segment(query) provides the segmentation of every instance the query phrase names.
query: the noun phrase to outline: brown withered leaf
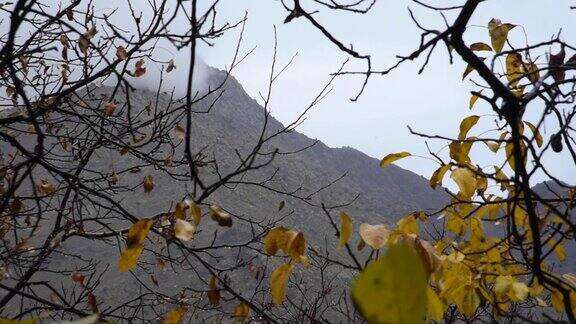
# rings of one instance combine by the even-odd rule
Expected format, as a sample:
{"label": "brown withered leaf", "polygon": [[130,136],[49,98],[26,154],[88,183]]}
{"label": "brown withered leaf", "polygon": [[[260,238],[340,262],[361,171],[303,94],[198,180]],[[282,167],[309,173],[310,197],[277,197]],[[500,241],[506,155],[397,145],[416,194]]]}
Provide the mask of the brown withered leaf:
{"label": "brown withered leaf", "polygon": [[123,46],[118,46],[116,51],[116,55],[118,59],[122,61],[127,59],[128,55],[128,54],[126,50]]}
{"label": "brown withered leaf", "polygon": [[186,135],[186,132],[184,128],[180,124],[176,124],[175,128],[174,126],[174,131],[177,138],[181,140],[185,140],[184,139]]}
{"label": "brown withered leaf", "polygon": [[109,102],[107,102],[104,107],[105,116],[109,117],[113,115],[116,109],[116,105],[115,102],[111,101]]}
{"label": "brown withered leaf", "polygon": [[171,59],[168,63],[168,65],[166,69],[166,72],[169,73],[175,69],[176,69],[176,66],[173,59]]}
{"label": "brown withered leaf", "polygon": [[63,48],[69,48],[70,46],[69,39],[66,34],[62,34],[59,39],[61,44],[65,47]]}
{"label": "brown withered leaf", "polygon": [[575,54],[572,56],[566,61],[565,66],[573,68],[576,68],[576,54]]}
{"label": "brown withered leaf", "polygon": [[14,213],[17,213],[21,211],[24,205],[20,199],[19,197],[14,197],[9,207],[10,211]]}
{"label": "brown withered leaf", "polygon": [[88,47],[89,49],[90,42],[89,38],[85,34],[81,36],[78,41],[78,45],[81,52],[85,55],[87,55]]}
{"label": "brown withered leaf", "polygon": [[552,55],[551,53],[549,61],[549,66],[551,70],[551,74],[554,79],[556,82],[560,82],[564,80],[565,78],[565,70],[561,68],[564,64],[565,56],[565,51],[564,46],[562,46],[560,52],[556,54]]}
{"label": "brown withered leaf", "polygon": [[209,301],[212,305],[216,306],[219,304],[220,300],[220,293],[216,284],[216,278],[212,275],[209,280],[208,286],[209,288],[208,293],[207,291]]}
{"label": "brown withered leaf", "polygon": [[81,273],[78,271],[73,271],[71,275],[71,280],[72,278],[73,282],[77,283],[82,286],[84,286],[85,276]]}
{"label": "brown withered leaf", "polygon": [[487,44],[482,42],[478,42],[470,45],[470,49],[473,51],[492,51],[492,48]]}
{"label": "brown withered leaf", "polygon": [[111,176],[110,180],[113,185],[117,184],[117,183],[119,179],[119,178],[116,172],[114,170]]}
{"label": "brown withered leaf", "polygon": [[152,176],[150,175],[148,175],[144,177],[143,185],[145,193],[150,193],[154,188],[154,180]]}
{"label": "brown withered leaf", "polygon": [[150,276],[150,278],[151,280],[155,286],[159,286],[159,284],[156,278],[152,273]]}
{"label": "brown withered leaf", "polygon": [[16,91],[15,87],[11,86],[8,86],[6,89],[6,95],[9,97],[14,97],[16,93]]}
{"label": "brown withered leaf", "polygon": [[146,72],[146,68],[144,67],[143,66],[145,62],[143,59],[139,59],[136,63],[135,65],[135,69],[134,76],[137,77],[143,76]]}
{"label": "brown withered leaf", "polygon": [[172,155],[167,155],[164,160],[164,164],[167,168],[168,167],[172,166],[173,162],[172,159]]}
{"label": "brown withered leaf", "polygon": [[90,310],[94,313],[98,313],[99,311],[97,304],[97,300],[95,296],[92,292],[90,292],[87,297],[87,303]]}
{"label": "brown withered leaf", "polygon": [[88,30],[87,34],[90,40],[91,39],[92,39],[98,32],[95,26],[96,25],[92,25],[92,27]]}
{"label": "brown withered leaf", "polygon": [[73,21],[74,19],[74,14],[72,10],[73,9],[68,8],[65,13],[66,13],[67,18],[69,21]]}

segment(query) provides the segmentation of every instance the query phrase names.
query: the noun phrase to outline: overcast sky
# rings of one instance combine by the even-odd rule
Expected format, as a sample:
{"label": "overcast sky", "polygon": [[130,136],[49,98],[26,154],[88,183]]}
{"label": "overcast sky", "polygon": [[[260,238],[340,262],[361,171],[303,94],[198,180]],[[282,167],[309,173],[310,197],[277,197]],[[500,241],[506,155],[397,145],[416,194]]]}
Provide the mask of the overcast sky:
{"label": "overcast sky", "polygon": [[[354,103],[348,99],[357,94],[363,80],[358,77],[339,77],[334,84],[334,91],[310,113],[298,130],[310,137],[319,139],[331,147],[351,146],[375,158],[381,158],[390,152],[407,151],[421,155],[428,155],[424,140],[408,133],[407,124],[421,132],[456,137],[460,120],[471,114],[482,115],[481,121],[475,129],[484,130],[493,127],[495,117],[485,104],[479,102],[472,112],[468,109],[469,91],[478,89],[469,79],[480,81],[474,72],[463,82],[461,76],[466,64],[457,58],[450,66],[446,49],[440,46],[433,55],[429,65],[422,75],[416,74],[423,60],[408,62],[389,75],[372,77],[363,95]],[[283,23],[287,13],[278,0],[221,0],[218,9],[219,23],[240,21],[248,12],[248,19],[242,47],[243,52],[257,48],[233,73],[251,97],[259,100],[259,93],[266,90],[272,58],[275,25],[279,41],[278,65],[284,65],[297,53],[295,61],[277,82],[272,95],[272,115],[284,123],[292,122],[317,94],[330,76],[348,57],[341,52],[304,19],[295,19],[287,25]],[[410,18],[407,9],[409,5],[421,23],[426,27],[440,29],[444,27],[442,19],[436,12],[424,9],[407,0],[385,1],[380,0],[367,15],[327,11],[315,14],[315,18],[345,44],[353,44],[355,50],[372,56],[374,69],[386,69],[396,62],[395,55],[407,55],[418,46],[420,33]],[[490,43],[486,26],[493,17],[522,26],[511,30],[509,38],[515,46],[526,44],[526,34],[531,44],[548,40],[562,28],[562,38],[576,44],[576,10],[568,9],[575,2],[568,0],[487,0],[481,4],[472,19],[465,36],[468,43],[480,41]],[[209,65],[222,68],[230,64],[240,29],[234,29],[215,41],[213,46],[200,45],[199,54]],[[158,55],[176,59],[178,68],[168,76],[167,84],[178,86],[187,75],[188,49],[176,53],[173,49],[160,47]],[[568,155],[549,154],[545,161],[550,165],[554,175],[571,183],[576,183],[576,170],[568,170],[562,162]],[[116,2],[97,2],[98,10],[111,11],[117,6],[121,7],[111,19],[127,30],[132,30],[125,0]],[[437,163],[419,158],[409,158],[396,163],[428,178],[437,167]],[[496,159],[482,144],[472,151],[473,159],[481,166],[492,165]],[[364,61],[351,60],[347,66],[347,70],[363,70]],[[151,67],[146,76],[134,82],[158,82]],[[537,121],[534,112],[541,111],[541,107],[530,106],[527,114],[528,120]],[[434,152],[446,146],[446,141],[431,141],[430,145]],[[542,132],[547,140],[555,126],[551,123]],[[429,2],[444,5],[459,4],[464,1],[433,1]],[[300,1],[310,11],[315,8],[306,6],[313,1]],[[455,11],[446,17],[451,23],[454,19]],[[186,21],[182,19],[179,28],[186,29]],[[147,6],[142,6],[145,21],[147,17]],[[547,62],[543,55],[539,62]],[[473,129],[470,135],[479,135]],[[204,5],[213,1],[200,1]]]}
{"label": "overcast sky", "polygon": [[[409,134],[406,126],[410,125],[416,130],[456,137],[459,121],[470,114],[482,115],[483,123],[479,123],[478,128],[492,126],[494,118],[486,105],[479,103],[472,112],[468,109],[469,91],[476,90],[472,82],[460,80],[466,64],[456,58],[454,65],[449,64],[445,48],[439,47],[433,56],[430,64],[422,75],[417,74],[421,61],[409,62],[388,76],[372,78],[360,100],[354,104],[348,99],[356,95],[361,83],[359,78],[345,77],[339,78],[331,95],[313,110],[299,130],[310,137],[319,139],[331,147],[350,146],[379,159],[388,153],[406,150],[416,154],[426,155],[426,148],[422,139]],[[283,24],[286,12],[279,2],[271,0],[222,0],[220,7],[220,16],[238,21],[248,11],[248,17],[243,48],[246,51],[256,46],[256,50],[233,74],[253,98],[258,99],[258,93],[265,90],[273,51],[274,27],[276,24],[279,43],[279,61],[284,64],[297,52],[296,60],[279,81],[274,91],[272,106],[274,116],[285,123],[297,116],[329,77],[329,73],[335,71],[347,57],[340,52],[304,19],[296,19],[287,24]],[[443,23],[439,14],[421,8],[409,1],[378,1],[371,12],[365,15],[342,13],[316,14],[316,18],[346,44],[352,43],[359,52],[372,55],[375,68],[386,68],[395,63],[395,54],[409,54],[419,43],[419,32],[409,17],[407,7],[413,8],[416,15],[425,26],[440,29]],[[486,26],[492,17],[523,26],[530,43],[547,40],[562,28],[563,39],[575,42],[576,12],[568,9],[575,1],[559,0],[550,1],[532,0],[500,1],[490,0],[482,4],[472,18],[466,37],[469,43],[479,41],[490,43]],[[202,58],[211,65],[222,68],[230,63],[232,50],[239,32],[233,32],[216,41],[214,47],[203,46],[200,51]],[[401,166],[428,177],[438,165],[427,160],[412,158],[397,162]],[[563,170],[561,160],[557,156],[548,161],[555,165],[556,175],[573,183],[576,179],[575,170]],[[510,32],[510,38],[518,46],[525,44],[525,33],[520,27]],[[489,164],[493,156],[486,153],[485,146],[476,151],[484,154],[477,157],[481,165]],[[362,69],[362,62],[351,61],[348,69]],[[446,142],[430,142],[434,150],[440,149]],[[434,1],[443,5],[462,2]],[[546,139],[550,136],[549,132],[543,134]],[[473,72],[472,79],[479,79]]]}

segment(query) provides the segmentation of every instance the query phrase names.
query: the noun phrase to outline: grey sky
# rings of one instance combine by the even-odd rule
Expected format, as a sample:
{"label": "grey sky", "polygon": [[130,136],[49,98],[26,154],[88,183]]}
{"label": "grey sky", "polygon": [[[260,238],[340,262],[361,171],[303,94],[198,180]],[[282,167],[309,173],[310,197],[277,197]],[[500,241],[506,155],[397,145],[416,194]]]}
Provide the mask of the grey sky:
{"label": "grey sky", "polygon": [[[468,109],[469,91],[476,89],[470,81],[462,81],[461,76],[466,64],[457,59],[450,65],[444,48],[438,48],[424,74],[418,76],[419,62],[408,63],[388,76],[372,78],[364,94],[357,103],[347,100],[356,94],[362,81],[358,78],[344,77],[337,80],[333,93],[309,114],[300,131],[333,147],[351,146],[379,159],[387,153],[406,150],[426,156],[424,141],[408,133],[407,124],[418,130],[450,136],[457,136],[459,120],[471,114],[485,115],[489,113],[488,107],[480,102],[472,113]],[[272,106],[274,116],[284,123],[292,120],[314,96],[329,76],[347,58],[303,19],[296,19],[288,24],[283,24],[286,13],[279,2],[270,0],[222,0],[220,7],[222,17],[240,19],[247,10],[249,18],[246,28],[243,50],[257,46],[256,51],[233,73],[253,98],[258,98],[258,92],[265,90],[273,48],[273,25],[277,25],[280,62],[286,63],[293,54],[298,53],[296,60],[283,76],[274,91]],[[418,45],[419,33],[408,15],[407,6],[413,8],[416,15],[428,27],[442,28],[442,20],[436,13],[421,9],[409,1],[378,1],[371,13],[364,15],[343,13],[315,16],[345,43],[353,43],[356,50],[371,54],[376,67],[387,68],[395,62],[394,55],[410,53]],[[500,1],[492,0],[481,4],[480,9],[474,16],[466,35],[469,42],[480,41],[490,43],[485,25],[493,17],[525,27],[530,42],[544,41],[563,28],[562,36],[568,41],[575,41],[576,13],[568,8],[575,2],[566,0],[544,1],[530,0]],[[212,66],[223,67],[229,63],[237,32],[233,32],[216,41],[214,48],[202,47],[200,54]],[[401,166],[428,177],[437,166],[434,162],[412,157],[397,163]],[[574,170],[563,170],[560,156],[556,156],[549,161],[555,165],[556,175],[571,182],[576,180]],[[481,166],[490,163],[493,158],[483,146],[475,155]],[[524,44],[524,31],[517,27],[510,34],[510,39],[518,46]],[[482,116],[478,129],[493,125],[494,116]],[[361,62],[351,62],[348,69],[363,69]],[[445,142],[430,142],[435,151],[443,146]],[[461,2],[435,1],[443,5]],[[543,133],[546,140],[551,133]]]}
{"label": "grey sky", "polygon": [[[481,121],[476,129],[489,130],[496,118],[484,103],[479,102],[471,113],[468,108],[469,91],[479,89],[468,80],[462,81],[461,76],[466,64],[456,58],[454,64],[450,66],[445,48],[438,47],[423,75],[417,75],[422,60],[407,63],[386,77],[374,76],[358,102],[353,103],[348,99],[356,95],[363,79],[357,77],[341,77],[336,80],[334,91],[310,113],[299,131],[332,147],[351,146],[379,159],[390,152],[409,151],[414,154],[427,155],[424,140],[409,134],[406,124],[421,132],[456,137],[460,119],[471,114],[482,115]],[[282,76],[273,91],[271,107],[273,115],[285,124],[294,120],[316,95],[329,77],[347,58],[304,19],[295,19],[287,24],[282,24],[287,14],[278,0],[222,0],[218,8],[220,22],[241,20],[248,11],[248,17],[242,50],[246,52],[256,46],[256,50],[233,73],[251,96],[258,100],[260,91],[265,91],[272,57],[274,36],[273,25],[277,26],[279,46],[279,65],[285,64],[294,54],[298,54],[293,64]],[[438,14],[415,5],[412,1],[387,1],[379,0],[371,12],[365,15],[328,11],[314,16],[345,44],[352,43],[358,52],[372,55],[374,69],[385,69],[394,64],[396,55],[407,55],[418,46],[420,33],[409,17],[407,6],[412,7],[417,18],[427,27],[441,29],[444,23]],[[489,43],[486,25],[492,17],[522,26],[511,31],[510,40],[517,46],[525,45],[525,34],[531,44],[547,40],[562,28],[562,37],[569,42],[575,43],[576,11],[568,8],[575,3],[569,0],[488,0],[481,4],[466,33],[468,43],[479,41]],[[236,28],[215,41],[213,47],[200,45],[200,56],[210,65],[221,68],[230,64],[239,32]],[[167,85],[179,87],[187,75],[188,49],[177,53],[169,47],[161,44],[154,57],[167,59],[175,58],[178,68],[168,76]],[[130,19],[126,19],[127,7],[125,0],[116,2],[97,2],[97,11],[111,11],[118,6],[120,10],[111,18],[126,30],[134,30]],[[559,155],[549,154],[545,161],[553,166],[554,175],[571,183],[576,182],[576,171],[565,169],[563,162],[566,152]],[[428,178],[437,167],[437,163],[419,158],[409,158],[396,163]],[[472,152],[473,159],[482,166],[494,164],[494,156],[479,144]],[[158,82],[158,69],[149,68],[146,77],[134,80],[137,85],[152,86]],[[351,59],[346,70],[360,70],[364,68],[364,62]],[[447,144],[443,141],[433,141],[429,144],[435,152]],[[555,125],[549,124],[542,134],[548,139]],[[463,1],[432,1],[443,5],[458,4]],[[144,22],[149,14],[147,6],[143,6]],[[528,120],[536,116],[528,109]],[[471,78],[480,81],[473,72]],[[448,20],[453,22],[454,16],[449,15]],[[541,57],[539,62],[545,62],[547,58]],[[187,22],[182,18],[182,29]],[[306,5],[312,1],[302,1]],[[539,111],[542,107],[532,107]]]}

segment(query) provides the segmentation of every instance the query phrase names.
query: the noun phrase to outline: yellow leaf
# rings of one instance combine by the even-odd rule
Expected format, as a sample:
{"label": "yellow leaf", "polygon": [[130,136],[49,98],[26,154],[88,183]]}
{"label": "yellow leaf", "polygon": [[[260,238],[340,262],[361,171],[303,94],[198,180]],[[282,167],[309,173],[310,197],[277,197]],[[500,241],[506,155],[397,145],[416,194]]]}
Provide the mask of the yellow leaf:
{"label": "yellow leaf", "polygon": [[542,147],[543,143],[543,138],[536,126],[529,122],[525,121],[524,123],[528,126],[533,134],[538,147]]}
{"label": "yellow leaf", "polygon": [[419,228],[418,223],[417,225],[416,219],[413,214],[409,214],[409,215],[404,217],[397,222],[397,224],[398,230],[406,234],[418,234]]}
{"label": "yellow leaf", "polygon": [[128,248],[134,245],[143,243],[153,223],[152,219],[144,218],[139,220],[131,226],[128,232],[127,237],[127,246]]}
{"label": "yellow leaf", "polygon": [[450,171],[451,163],[443,165],[434,172],[430,179],[430,186],[434,189],[437,187],[442,185],[442,183],[444,176],[449,169]]}
{"label": "yellow leaf", "polygon": [[554,249],[554,253],[557,259],[561,262],[565,261],[567,253],[566,252],[564,245],[561,243],[557,243],[557,241],[556,241],[552,239],[548,240],[548,245]]}
{"label": "yellow leaf", "polygon": [[420,323],[424,318],[426,313],[427,291],[427,277],[421,260],[413,250],[404,245],[393,245],[388,249],[387,254],[368,265],[357,278],[352,287],[352,296],[362,316],[370,323]]}
{"label": "yellow leaf", "polygon": [[521,282],[516,282],[512,284],[508,295],[513,302],[517,302],[525,300],[528,297],[529,289],[525,283]]}
{"label": "yellow leaf", "polygon": [[[467,75],[474,71],[474,67],[472,65],[468,64],[462,76],[462,80],[464,80]],[[483,61],[487,58],[484,57],[479,57],[480,60]]]}
{"label": "yellow leaf", "polygon": [[216,277],[212,275],[209,280],[209,281],[208,285],[209,289],[207,293],[210,304],[214,305],[215,306],[219,305],[220,297],[220,293],[216,284]]}
{"label": "yellow leaf", "polygon": [[483,89],[477,92],[472,92],[472,95],[469,101],[469,109],[472,109],[476,102],[479,98],[479,95],[482,93]]}
{"label": "yellow leaf", "polygon": [[515,281],[513,277],[509,275],[505,275],[507,276],[498,276],[495,281],[493,288],[493,290],[495,294],[497,300],[501,302],[505,301],[508,295],[508,293],[512,285]]}
{"label": "yellow leaf", "polygon": [[464,80],[465,79],[467,75],[471,73],[473,70],[474,72],[474,67],[472,65],[468,64],[464,72],[463,71],[462,80]]}
{"label": "yellow leaf", "polygon": [[192,224],[184,220],[180,219],[176,219],[174,227],[175,237],[183,241],[189,241],[193,238],[196,228],[197,227]]}
{"label": "yellow leaf", "polygon": [[301,258],[304,254],[305,250],[305,240],[304,236],[302,232],[299,232],[294,236],[289,241],[286,253],[295,261],[300,261],[300,256]]}
{"label": "yellow leaf", "polygon": [[119,263],[119,270],[122,272],[126,272],[132,269],[137,263],[139,257],[144,247],[143,244],[150,229],[153,223],[152,219],[145,218],[139,220],[131,226],[128,232],[127,237],[126,249],[122,253]]}
{"label": "yellow leaf", "polygon": [[531,82],[536,83],[540,78],[539,69],[537,65],[531,62],[527,62],[523,64],[524,70],[527,76],[527,77]]}
{"label": "yellow leaf", "polygon": [[69,324],[95,324],[98,322],[99,318],[99,314],[94,314],[82,318],[67,322]]}
{"label": "yellow leaf", "polygon": [[478,42],[470,45],[470,49],[473,51],[492,51],[492,48],[487,44],[482,42]]}
{"label": "yellow leaf", "polygon": [[351,219],[347,213],[341,211],[340,216],[340,225],[341,223],[339,242],[338,247],[341,248],[346,245],[351,235],[353,228],[352,220]]}
{"label": "yellow leaf", "polygon": [[[507,161],[512,170],[515,170],[516,163],[514,155],[514,146],[513,142],[508,142],[505,147]],[[527,160],[527,156],[526,147],[523,140],[521,140],[520,143],[520,147],[521,155],[523,159],[523,163],[526,164]]]}
{"label": "yellow leaf", "polygon": [[498,263],[502,261],[502,258],[500,252],[497,247],[493,246],[486,252],[486,254],[490,263]]}
{"label": "yellow leaf", "polygon": [[468,137],[467,139],[466,137],[466,142],[463,142],[461,145],[461,154],[464,155],[469,161],[469,157],[468,156],[472,146],[477,138],[475,137]]}
{"label": "yellow leaf", "polygon": [[573,288],[576,288],[576,273],[566,273],[562,275],[563,278],[568,281],[570,285],[572,285]]}
{"label": "yellow leaf", "polygon": [[442,258],[437,250],[427,241],[415,237],[414,242],[414,248],[419,255],[424,264],[428,274],[434,273],[441,268],[442,262]]}
{"label": "yellow leaf", "polygon": [[461,311],[463,313],[467,316],[472,316],[476,311],[480,304],[480,298],[476,289],[471,285],[467,285],[462,290],[462,295],[460,295],[456,302],[458,307]]}
{"label": "yellow leaf", "polygon": [[513,89],[517,85],[524,74],[522,56],[518,53],[509,53],[506,58],[506,75],[510,85]]}
{"label": "yellow leaf", "polygon": [[226,227],[232,227],[232,218],[230,214],[225,211],[220,207],[216,205],[211,205],[210,208],[212,213],[211,214],[211,218],[218,223],[219,226]]}
{"label": "yellow leaf", "polygon": [[459,196],[465,200],[469,200],[473,196],[476,189],[477,183],[476,178],[474,172],[467,168],[461,167],[453,170],[451,174],[451,178],[455,181],[459,188]]}
{"label": "yellow leaf", "polygon": [[502,50],[506,42],[509,30],[509,25],[505,24],[503,25],[499,19],[493,19],[488,23],[489,35],[491,39],[492,47],[496,53],[500,53]]}
{"label": "yellow leaf", "polygon": [[465,222],[458,214],[450,212],[447,216],[447,220],[446,229],[459,236],[463,236],[466,232],[466,224]]}
{"label": "yellow leaf", "polygon": [[408,152],[400,152],[398,153],[393,153],[389,154],[382,159],[380,163],[380,167],[384,167],[398,160],[412,155]]}
{"label": "yellow leaf", "polygon": [[488,181],[486,176],[482,174],[478,174],[476,178],[477,184],[477,191],[481,194],[483,194],[487,189],[488,185]]}
{"label": "yellow leaf", "polygon": [[55,186],[51,183],[46,180],[41,180],[41,184],[38,185],[37,188],[41,193],[48,195],[53,193],[57,190]]}
{"label": "yellow leaf", "polygon": [[475,217],[471,217],[469,218],[470,230],[471,237],[470,241],[472,245],[472,247],[477,249],[481,249],[481,245],[484,241],[484,231],[482,222],[479,218]]}
{"label": "yellow leaf", "polygon": [[538,306],[544,307],[548,307],[548,304],[544,300],[539,297],[535,297],[535,298],[537,302]]}
{"label": "yellow leaf", "polygon": [[288,279],[293,269],[293,264],[287,263],[280,266],[272,273],[270,286],[273,299],[274,302],[279,305],[283,303],[286,293],[286,287]]}
{"label": "yellow leaf", "polygon": [[501,133],[499,137],[499,141],[497,142],[491,142],[485,141],[485,143],[489,148],[492,152],[496,153],[500,148],[500,143],[505,139],[509,132],[505,131]]}
{"label": "yellow leaf", "polygon": [[244,302],[242,302],[236,306],[234,312],[234,316],[237,322],[243,322],[247,320],[248,318],[250,309],[248,304]]}
{"label": "yellow leaf", "polygon": [[120,272],[126,272],[130,270],[136,266],[139,257],[143,250],[144,246],[143,244],[140,244],[126,249],[122,252],[118,267]]}
{"label": "yellow leaf", "polygon": [[552,305],[555,311],[561,314],[564,310],[563,296],[561,292],[555,289],[553,289],[551,295],[551,299]]}
{"label": "yellow leaf", "polygon": [[470,129],[477,123],[480,117],[476,115],[472,115],[462,120],[461,124],[460,125],[460,131],[458,136],[458,140],[462,140],[466,139],[467,134]]}
{"label": "yellow leaf", "polygon": [[364,223],[360,225],[360,235],[363,242],[371,247],[376,250],[379,249],[385,245],[388,239],[390,233],[385,225],[372,225]]}
{"label": "yellow leaf", "polygon": [[449,144],[449,154],[452,159],[457,162],[463,164],[467,164],[465,163],[470,162],[470,158],[468,157],[468,153],[466,152],[466,148],[463,148],[463,145],[456,141],[454,141]]}
{"label": "yellow leaf", "polygon": [[444,313],[446,306],[440,299],[436,293],[432,288],[428,286],[426,291],[427,297],[427,313],[426,317],[428,321],[432,320],[438,323],[442,323]]}
{"label": "yellow leaf", "polygon": [[186,219],[185,212],[184,203],[180,202],[179,201],[176,205],[174,213],[174,217],[177,219],[184,220]]}
{"label": "yellow leaf", "polygon": [[480,297],[476,289],[475,282],[469,267],[460,262],[456,263],[453,263],[449,268],[444,270],[443,277],[441,283],[443,287],[440,296],[449,302],[456,304],[460,312],[467,316],[472,316],[476,311],[480,304]]}
{"label": "yellow leaf", "polygon": [[179,307],[169,311],[165,316],[162,322],[164,324],[177,324],[181,323],[184,316],[187,312],[187,308],[183,307]]}
{"label": "yellow leaf", "polygon": [[193,220],[194,225],[198,226],[200,224],[202,216],[202,213],[200,208],[198,204],[197,205],[194,201],[190,201],[189,206],[189,207],[191,210],[192,222]]}
{"label": "yellow leaf", "polygon": [[485,141],[484,142],[493,153],[495,153],[499,150],[500,146],[501,145],[497,142]]}
{"label": "yellow leaf", "polygon": [[269,231],[264,240],[264,244],[265,252],[269,255],[275,255],[278,251],[280,248],[278,245],[278,241],[280,236],[284,234],[287,230],[286,228],[282,227],[276,227]]}
{"label": "yellow leaf", "polygon": [[13,320],[8,318],[0,317],[0,324],[38,324],[42,322],[38,319],[30,318],[31,319],[19,320]]}
{"label": "yellow leaf", "polygon": [[302,263],[306,265],[308,261],[304,255],[305,251],[305,239],[303,233],[281,227],[276,227],[267,234],[264,241],[264,247],[267,254],[274,255],[280,250],[284,251],[293,261]]}

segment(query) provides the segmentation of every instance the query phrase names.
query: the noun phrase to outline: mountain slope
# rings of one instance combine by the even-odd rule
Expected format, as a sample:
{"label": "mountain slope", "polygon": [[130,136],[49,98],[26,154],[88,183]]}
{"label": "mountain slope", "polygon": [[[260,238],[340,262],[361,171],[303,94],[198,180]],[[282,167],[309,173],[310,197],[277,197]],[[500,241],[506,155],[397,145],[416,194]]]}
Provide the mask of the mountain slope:
{"label": "mountain slope", "polygon": [[[293,152],[308,148],[295,154],[280,154],[271,164],[233,180],[245,183],[220,188],[203,203],[220,205],[234,215],[234,225],[230,228],[221,228],[205,217],[193,241],[186,243],[193,248],[215,245],[241,245],[252,236],[252,224],[265,224],[280,219],[282,225],[303,232],[308,246],[317,251],[335,250],[337,238],[325,214],[319,206],[323,203],[329,206],[347,205],[340,209],[348,212],[354,220],[355,232],[361,222],[391,224],[407,213],[417,210],[432,210],[442,207],[449,198],[442,188],[432,190],[425,178],[393,165],[383,169],[379,167],[379,161],[351,148],[331,148],[294,130],[276,137],[264,147],[264,151]],[[178,294],[184,287],[193,287],[198,291],[206,288],[201,280],[210,275],[198,264],[178,264],[173,268],[159,269],[156,255],[146,250],[139,260],[149,269],[135,268],[135,277],[117,271],[119,252],[119,236],[103,241],[72,237],[62,243],[63,253],[55,254],[49,260],[50,272],[39,273],[34,279],[72,285],[67,270],[81,267],[71,255],[79,255],[86,260],[98,260],[97,271],[105,271],[101,284],[94,292],[101,302],[100,309],[112,308],[137,293],[142,284],[155,285],[150,278],[151,271],[160,285],[157,289],[168,295]],[[195,113],[192,123],[192,150],[218,161],[218,172],[225,174],[238,166],[238,156],[252,150],[264,125],[264,109],[254,100],[250,98],[235,79],[230,76],[219,99],[214,105],[213,95],[193,106],[195,111],[210,111],[210,113]],[[151,166],[138,168],[136,173],[127,172],[119,174],[117,186],[135,189],[119,195],[111,191],[106,193],[121,201],[123,207],[137,217],[146,217],[174,210],[174,203],[190,195],[191,189],[186,181],[178,181]],[[91,157],[84,175],[87,186],[114,170],[136,168],[140,163],[129,154],[123,155],[117,150],[103,149]],[[171,104],[170,96],[164,93],[157,98],[155,93],[143,89],[130,92],[131,107],[161,106],[166,107]],[[211,260],[223,268],[238,257],[251,260],[254,264],[270,266],[266,257],[248,249],[240,249],[239,254],[225,253]],[[242,271],[228,273],[235,287],[243,292],[255,289],[258,282]],[[168,146],[151,154],[160,160],[170,153],[175,161],[183,157],[183,144],[174,152]],[[219,84],[226,76],[225,72],[208,67],[207,82],[212,86]],[[107,228],[124,229],[132,224],[119,217],[105,220]],[[144,175],[154,176],[155,188],[150,194],[143,194],[141,185]],[[302,267],[298,267],[295,273],[312,286],[317,285],[317,276],[307,275]],[[147,248],[172,249],[162,238],[156,238],[147,243]],[[91,90],[93,98],[108,98],[112,88],[100,87]],[[271,117],[267,123],[267,135],[283,129],[283,125]],[[217,179],[215,169],[202,168],[199,175],[208,181]],[[353,274],[345,271],[338,273],[338,283],[346,285]],[[69,165],[54,159],[54,165],[68,171]],[[254,249],[262,251],[261,243],[251,243]],[[355,245],[359,238],[355,233],[350,242]],[[100,212],[96,210],[83,210],[86,215]],[[283,200],[286,205],[281,211],[278,206]],[[262,187],[264,179],[271,179],[265,182],[269,189]],[[124,104],[120,95],[118,107]],[[273,191],[288,192],[292,194],[279,194]],[[291,195],[306,198],[295,200]],[[46,174],[36,174],[39,180]]]}

